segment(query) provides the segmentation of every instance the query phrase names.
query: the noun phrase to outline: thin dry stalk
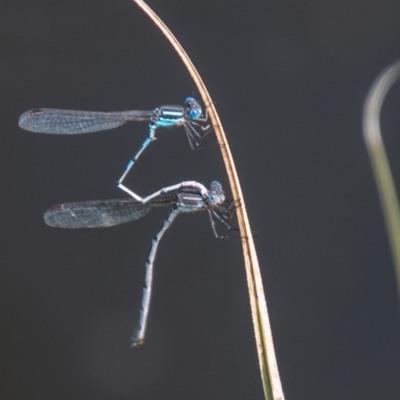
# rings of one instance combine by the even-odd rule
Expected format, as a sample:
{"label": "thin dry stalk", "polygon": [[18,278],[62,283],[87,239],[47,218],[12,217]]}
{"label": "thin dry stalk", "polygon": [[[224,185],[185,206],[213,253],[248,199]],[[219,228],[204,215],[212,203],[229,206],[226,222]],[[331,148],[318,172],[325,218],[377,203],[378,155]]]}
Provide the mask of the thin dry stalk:
{"label": "thin dry stalk", "polygon": [[399,205],[395,187],[383,141],[380,126],[380,115],[383,102],[389,90],[395,82],[400,77],[400,60],[388,67],[377,77],[370,90],[364,105],[363,120],[363,126],[364,136],[378,189],[384,214],[392,254],[394,261],[399,299],[400,301],[400,216]]}
{"label": "thin dry stalk", "polygon": [[269,400],[283,400],[284,398],[277,365],[269,319],[259,265],[241,188],[230,149],[218,115],[205,85],[196,69],[186,53],[175,37],[157,15],[141,0],[133,0],[150,18],[160,29],[170,42],[186,66],[198,89],[207,108],[222,154],[234,199],[238,200],[237,215],[241,235],[248,287],[258,355],[265,398]]}

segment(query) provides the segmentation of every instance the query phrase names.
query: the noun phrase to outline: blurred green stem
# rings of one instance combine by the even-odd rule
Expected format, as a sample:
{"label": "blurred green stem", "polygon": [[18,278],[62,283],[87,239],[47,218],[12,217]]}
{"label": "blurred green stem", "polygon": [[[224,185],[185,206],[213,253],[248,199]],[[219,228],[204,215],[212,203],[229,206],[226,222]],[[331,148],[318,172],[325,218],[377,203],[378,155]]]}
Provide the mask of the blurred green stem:
{"label": "blurred green stem", "polygon": [[380,127],[380,115],[383,102],[389,90],[400,75],[400,60],[388,67],[377,77],[370,90],[364,105],[363,120],[363,127],[364,137],[372,165],[377,186],[382,206],[389,238],[391,250],[394,261],[398,293],[400,302],[400,217],[399,204],[393,179],[388,159],[383,142]]}

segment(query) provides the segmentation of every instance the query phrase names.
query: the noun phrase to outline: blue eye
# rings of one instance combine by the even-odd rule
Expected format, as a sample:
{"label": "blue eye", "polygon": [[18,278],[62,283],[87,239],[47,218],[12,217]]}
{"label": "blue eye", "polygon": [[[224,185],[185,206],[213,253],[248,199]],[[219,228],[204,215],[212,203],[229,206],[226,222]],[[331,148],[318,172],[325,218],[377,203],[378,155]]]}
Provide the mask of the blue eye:
{"label": "blue eye", "polygon": [[195,108],[191,108],[187,111],[187,115],[192,119],[196,119],[200,117],[202,112],[201,108],[197,107],[193,107]]}
{"label": "blue eye", "polygon": [[187,106],[187,110],[186,113],[189,118],[193,119],[197,119],[201,117],[202,113],[202,109],[201,107],[193,97],[187,97],[185,100],[185,105]]}
{"label": "blue eye", "polygon": [[211,191],[222,193],[223,193],[222,185],[217,181],[213,181],[212,183],[211,181],[210,187]]}
{"label": "blue eye", "polygon": [[185,100],[185,104],[189,107],[193,105],[193,104],[197,104],[196,100],[192,97],[187,97]]}

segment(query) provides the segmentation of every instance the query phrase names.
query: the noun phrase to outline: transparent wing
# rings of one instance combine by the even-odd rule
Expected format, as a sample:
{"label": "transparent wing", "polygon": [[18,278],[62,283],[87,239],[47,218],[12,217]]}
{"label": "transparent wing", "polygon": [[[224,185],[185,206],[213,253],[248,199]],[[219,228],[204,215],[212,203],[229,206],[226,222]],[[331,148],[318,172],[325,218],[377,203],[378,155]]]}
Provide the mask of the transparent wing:
{"label": "transparent wing", "polygon": [[44,220],[46,224],[53,227],[66,228],[84,228],[107,227],[113,226],[129,222],[140,218],[147,214],[153,207],[151,204],[142,204],[133,199],[117,199],[113,200],[101,200],[74,202],[61,204],[53,206],[44,213]]}
{"label": "transparent wing", "polygon": [[129,222],[140,218],[147,214],[153,207],[160,207],[171,206],[175,198],[174,194],[161,194],[148,203],[143,204],[133,199],[121,199],[103,200],[83,201],[59,204],[53,206],[44,213],[44,220],[46,224],[53,227],[66,228],[85,228],[106,227],[113,226]]}
{"label": "transparent wing", "polygon": [[45,133],[66,134],[74,134],[94,132],[111,129],[120,126],[130,120],[140,121],[149,120],[154,111],[141,111],[137,110],[114,112],[100,112],[50,109],[36,109],[30,110],[21,115],[19,121],[19,126],[24,129],[35,132]]}

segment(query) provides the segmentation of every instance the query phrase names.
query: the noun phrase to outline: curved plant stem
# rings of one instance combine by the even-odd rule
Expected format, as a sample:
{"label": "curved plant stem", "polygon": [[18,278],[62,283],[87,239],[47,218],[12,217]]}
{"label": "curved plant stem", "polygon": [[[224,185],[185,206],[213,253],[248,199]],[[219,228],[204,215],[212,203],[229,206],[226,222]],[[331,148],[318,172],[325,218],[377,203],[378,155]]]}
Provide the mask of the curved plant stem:
{"label": "curved plant stem", "polygon": [[184,63],[195,82],[208,111],[222,154],[234,199],[238,200],[237,215],[241,235],[247,280],[258,355],[265,398],[269,400],[283,400],[284,398],[277,365],[263,286],[259,266],[243,196],[233,159],[227,140],[213,102],[202,79],[186,53],[175,37],[157,15],[141,0],[133,0],[150,18],[160,29],[170,42]]}
{"label": "curved plant stem", "polygon": [[376,79],[369,92],[364,105],[363,118],[363,125],[364,137],[373,169],[377,186],[381,201],[390,243],[392,255],[394,260],[399,299],[400,301],[400,216],[399,205],[394,183],[388,159],[383,142],[380,126],[380,114],[383,102],[389,90],[395,82],[400,77],[400,60],[398,60],[383,71]]}

